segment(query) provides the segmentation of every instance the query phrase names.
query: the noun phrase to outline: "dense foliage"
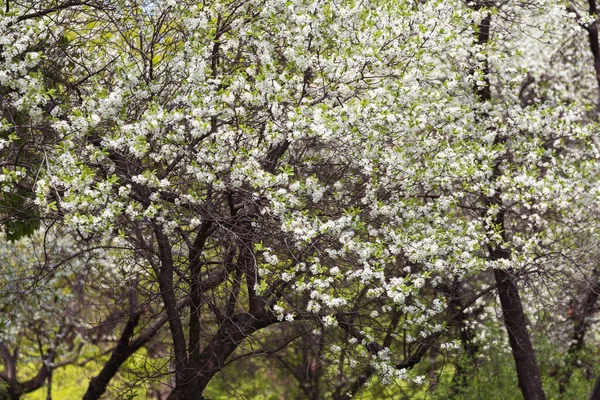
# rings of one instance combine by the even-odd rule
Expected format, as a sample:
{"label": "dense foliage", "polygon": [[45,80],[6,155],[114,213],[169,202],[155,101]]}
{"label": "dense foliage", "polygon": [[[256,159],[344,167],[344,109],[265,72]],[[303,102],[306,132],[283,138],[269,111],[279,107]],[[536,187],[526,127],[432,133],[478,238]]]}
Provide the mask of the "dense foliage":
{"label": "dense foliage", "polygon": [[365,395],[376,397],[486,398],[522,395],[525,399],[544,399],[547,394],[581,398],[591,392],[597,374],[597,326],[594,317],[600,285],[598,278],[600,167],[597,118],[600,107],[600,49],[595,0],[580,4],[561,1],[413,0],[216,0],[211,2],[120,0],[0,1],[0,217],[4,228],[1,271],[0,398],[16,399],[46,385],[46,396],[52,397],[52,376],[86,377],[84,398],[149,396],[188,399],[244,397],[334,399]]}

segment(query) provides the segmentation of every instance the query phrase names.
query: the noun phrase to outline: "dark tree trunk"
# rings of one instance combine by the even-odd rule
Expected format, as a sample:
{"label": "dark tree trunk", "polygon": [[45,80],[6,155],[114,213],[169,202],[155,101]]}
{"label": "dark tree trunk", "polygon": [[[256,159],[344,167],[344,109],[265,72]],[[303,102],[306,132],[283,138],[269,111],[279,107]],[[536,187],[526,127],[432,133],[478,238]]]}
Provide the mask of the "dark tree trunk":
{"label": "dark tree trunk", "polygon": [[590,395],[589,400],[600,400],[600,376],[598,376],[597,380],[596,378],[595,384]]}
{"label": "dark tree trunk", "polygon": [[[515,361],[518,383],[525,400],[546,400],[533,347],[527,326],[527,320],[520,295],[514,270],[493,269],[498,295],[500,299],[503,315],[504,324],[508,334],[512,352]],[[501,244],[496,244],[490,251],[490,260],[510,260],[510,250],[502,248]],[[502,243],[507,243],[505,225],[504,212],[500,210],[493,220],[493,225],[500,228]],[[499,192],[489,200],[489,205],[494,204],[502,206]],[[494,175],[498,177],[501,173],[497,164],[494,170]]]}
{"label": "dark tree trunk", "polygon": [[523,394],[525,400],[544,400],[545,397],[535,355],[527,327],[527,323],[522,303],[514,275],[510,272],[505,270],[495,269],[494,274],[497,284],[497,288],[502,307],[505,326],[507,330],[512,351],[516,366],[519,386]]}
{"label": "dark tree trunk", "polygon": [[137,325],[140,317],[139,315],[135,315],[128,321],[118,342],[118,343],[109,360],[98,375],[91,380],[87,390],[82,400],[97,400],[103,395],[111,379],[115,376],[123,362],[136,351],[140,348],[143,343],[138,343],[134,346],[129,346],[129,342],[134,333],[135,326]]}
{"label": "dark tree trunk", "polygon": [[[519,385],[525,400],[545,400],[545,395],[533,347],[527,327],[527,320],[517,284],[517,279],[513,269],[493,269],[498,295],[500,299],[503,314],[504,324],[508,334],[513,356],[515,362]],[[490,257],[491,261],[500,260],[510,260],[511,256],[510,250],[502,248],[501,244],[490,245]],[[507,243],[505,218],[504,211],[499,211],[493,219],[492,225],[501,229],[501,243]],[[496,205],[502,208],[501,193],[497,192],[493,197],[488,199],[487,206]],[[494,168],[493,174],[497,179],[501,173],[498,163]]]}
{"label": "dark tree trunk", "polygon": [[189,378],[189,373],[187,359],[188,357],[183,326],[179,312],[177,309],[177,302],[174,290],[173,283],[174,265],[171,247],[169,240],[164,234],[160,226],[155,226],[154,230],[159,250],[160,258],[160,267],[158,275],[158,279],[160,290],[168,320],[171,335],[173,342],[175,365],[175,372],[176,386],[185,386]]}
{"label": "dark tree trunk", "polygon": [[42,357],[42,364],[36,376],[24,382],[19,382],[17,376],[17,365],[18,351],[16,350],[11,354],[10,350],[4,343],[0,342],[0,356],[3,362],[5,370],[1,379],[9,386],[4,390],[0,391],[0,400],[8,399],[15,400],[19,400],[22,395],[32,392],[42,387],[48,378],[52,371],[48,365],[54,362],[55,354],[52,349],[48,350]]}
{"label": "dark tree trunk", "polygon": [[[515,360],[519,386],[523,394],[525,400],[546,400],[533,348],[527,327],[527,322],[519,292],[516,278],[511,270],[494,269],[494,274],[501,303],[505,326],[508,333],[513,356]],[[503,243],[507,241],[504,217],[502,206],[501,193],[497,192],[493,197],[486,199],[486,210],[492,205],[500,206],[500,212],[493,218],[492,225],[500,229]],[[489,74],[489,65],[486,59],[483,66],[483,85],[476,85],[475,90],[481,102],[488,102],[492,100],[492,95]],[[489,43],[492,15],[490,11],[478,26],[477,44],[483,46]],[[510,261],[510,252],[500,247],[500,243],[490,247],[490,260],[497,260],[504,259]],[[478,10],[493,5],[488,1],[478,1],[473,7]],[[502,174],[499,163],[494,166],[493,175],[497,180]],[[498,135],[495,140],[495,144],[505,143],[506,139]],[[486,118],[485,111],[481,117]],[[492,230],[491,225],[486,228]]]}
{"label": "dark tree trunk", "polygon": [[202,300],[202,292],[201,288],[202,280],[201,269],[202,265],[201,260],[201,255],[207,240],[211,233],[212,221],[204,221],[193,243],[189,250],[189,263],[191,281],[190,290],[191,305],[190,303],[188,346],[188,367],[191,373],[189,381],[186,385],[187,392],[190,399],[195,398],[201,399],[203,397],[192,397],[201,392],[198,377],[193,371],[199,371],[200,367],[200,352],[201,348],[200,337],[201,330],[200,311]]}
{"label": "dark tree trunk", "polygon": [[200,377],[200,390],[204,390],[213,376],[222,368],[227,358],[232,354],[242,341],[255,332],[270,325],[277,320],[273,318],[265,317],[258,319],[253,315],[247,314],[238,314],[223,323],[216,334],[208,345],[202,352],[200,356],[202,367]]}
{"label": "dark tree trunk", "polygon": [[238,314],[222,322],[217,332],[206,347],[200,354],[199,360],[200,368],[194,372],[194,380],[188,382],[176,385],[175,389],[169,394],[168,400],[204,400],[202,393],[210,381],[223,367],[227,359],[245,339],[255,332],[276,322],[276,318],[272,315],[259,319],[252,315],[246,313],[244,314]]}

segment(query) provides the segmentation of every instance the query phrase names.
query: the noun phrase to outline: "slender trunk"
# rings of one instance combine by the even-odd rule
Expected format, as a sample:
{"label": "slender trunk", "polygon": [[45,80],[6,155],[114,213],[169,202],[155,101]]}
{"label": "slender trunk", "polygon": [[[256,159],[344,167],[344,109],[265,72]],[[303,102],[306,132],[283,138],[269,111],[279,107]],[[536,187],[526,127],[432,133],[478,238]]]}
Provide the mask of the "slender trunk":
{"label": "slender trunk", "polygon": [[[527,327],[526,319],[515,276],[512,272],[500,269],[494,269],[494,274],[501,303],[505,326],[508,333],[513,356],[515,361],[519,385],[525,400],[546,400],[533,348]],[[493,197],[485,199],[486,209],[493,204],[499,206],[501,211],[493,218],[492,225],[500,229],[502,238],[502,243],[506,243],[506,229],[502,207],[501,193],[498,191]],[[483,66],[484,84],[476,87],[476,92],[481,102],[488,102],[492,100],[489,73],[489,65],[486,59]],[[484,47],[490,40],[490,31],[492,15],[489,11],[478,27],[477,44]],[[498,244],[490,250],[490,259],[495,260],[510,260],[510,252]],[[498,179],[502,174],[499,164],[496,164],[493,171],[493,179]],[[490,4],[483,2],[474,5],[478,10]],[[504,138],[497,136],[495,140],[495,144],[506,142]]]}
{"label": "slender trunk", "polygon": [[525,400],[543,400],[545,397],[535,355],[527,327],[527,323],[522,303],[514,275],[510,272],[505,270],[495,269],[494,274],[502,307],[505,326],[507,330],[512,351],[516,366],[519,386],[523,394]]}
{"label": "slender trunk", "polygon": [[53,372],[51,369],[48,374],[47,381],[47,387],[46,400],[52,400],[52,380]]}
{"label": "slender trunk", "polygon": [[[519,385],[525,400],[545,400],[545,395],[533,347],[527,326],[527,320],[520,295],[514,270],[493,269],[498,295],[500,299],[503,315],[504,324],[508,334],[516,369]],[[510,251],[501,247],[501,244],[496,244],[490,251],[490,260],[510,260]],[[504,211],[500,211],[493,219],[493,225],[499,228],[501,232],[501,243],[507,243],[504,215]],[[489,205],[495,204],[501,206],[501,193],[497,192],[495,196],[488,200]],[[495,177],[499,177],[501,172],[497,164],[493,172]]]}
{"label": "slender trunk", "polygon": [[154,231],[158,243],[160,258],[160,268],[158,276],[159,285],[167,316],[174,349],[176,386],[185,386],[188,382],[187,354],[186,343],[183,327],[180,315],[177,309],[177,303],[174,291],[173,282],[174,267],[171,249],[169,241],[162,231],[161,227],[155,226]]}
{"label": "slender trunk", "polygon": [[[525,400],[545,400],[545,395],[533,347],[527,327],[527,320],[520,295],[514,270],[493,269],[498,295],[500,299],[503,314],[504,324],[508,334],[516,369],[519,385]],[[510,260],[510,250],[502,248],[502,244],[496,244],[490,250],[490,257],[491,261],[500,260]],[[501,235],[501,243],[507,243],[505,219],[503,211],[499,211],[493,219],[492,225],[500,229]],[[499,190],[493,197],[487,199],[488,206],[494,204],[502,207],[501,194]],[[496,165],[492,173],[496,179],[501,175],[500,167]]]}
{"label": "slender trunk", "polygon": [[188,353],[189,355],[188,367],[192,376],[190,377],[191,381],[186,386],[189,398],[193,398],[194,394],[200,393],[198,376],[194,372],[200,370],[200,335],[201,329],[200,314],[200,310],[202,302],[202,292],[201,288],[202,284],[202,277],[201,270],[202,264],[200,258],[206,242],[211,233],[212,221],[205,221],[202,224],[194,242],[189,251],[190,277],[191,277],[190,294],[191,301],[189,319]]}
{"label": "slender trunk", "polygon": [[3,361],[5,371],[7,387],[7,394],[6,398],[9,398],[13,400],[20,398],[21,393],[19,389],[19,384],[17,380],[16,365],[16,357],[17,353],[13,354],[12,355],[7,345],[1,342],[0,343],[0,355]]}

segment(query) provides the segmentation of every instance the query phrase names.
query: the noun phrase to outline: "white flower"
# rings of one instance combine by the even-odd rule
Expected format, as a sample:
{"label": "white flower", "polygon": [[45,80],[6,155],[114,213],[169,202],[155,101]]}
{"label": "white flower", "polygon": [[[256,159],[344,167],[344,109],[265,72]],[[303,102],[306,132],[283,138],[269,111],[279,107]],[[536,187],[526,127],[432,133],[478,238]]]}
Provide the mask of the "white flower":
{"label": "white flower", "polygon": [[323,316],[322,321],[324,326],[327,327],[336,327],[338,324],[337,319],[332,315],[328,315],[324,317]]}

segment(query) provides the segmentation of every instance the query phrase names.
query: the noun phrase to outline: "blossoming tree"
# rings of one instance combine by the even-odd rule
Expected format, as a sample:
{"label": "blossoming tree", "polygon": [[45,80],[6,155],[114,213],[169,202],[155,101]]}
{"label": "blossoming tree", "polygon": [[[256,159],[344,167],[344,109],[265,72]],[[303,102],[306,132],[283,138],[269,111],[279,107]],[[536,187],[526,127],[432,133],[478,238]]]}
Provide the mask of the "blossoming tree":
{"label": "blossoming tree", "polygon": [[[576,280],[592,282],[597,242],[598,154],[594,135],[598,86],[590,56],[598,56],[595,8],[585,14],[562,2],[420,1],[269,1],[99,1],[6,2],[0,23],[3,34],[0,79],[3,113],[1,150],[6,156],[0,182],[13,210],[35,209],[33,221],[13,214],[10,235],[26,234],[38,223],[59,223],[90,244],[118,246],[131,262],[128,272],[143,282],[130,301],[136,310],[124,325],[120,342],[84,397],[100,398],[124,361],[167,324],[169,334],[160,338],[171,349],[172,399],[197,399],[227,363],[268,352],[274,354],[303,342],[310,353],[303,364],[313,377],[295,377],[310,397],[350,398],[377,376],[384,385],[421,384],[426,378],[415,368],[427,354],[464,354],[477,363],[487,324],[474,318],[500,310],[517,372],[519,386],[526,400],[545,398],[530,328],[539,307],[549,307],[542,299],[566,293],[569,283],[554,280],[566,271],[578,271]],[[147,318],[148,328],[139,327],[140,316],[157,307],[165,310]],[[570,56],[561,54],[567,39],[579,44]]]}

